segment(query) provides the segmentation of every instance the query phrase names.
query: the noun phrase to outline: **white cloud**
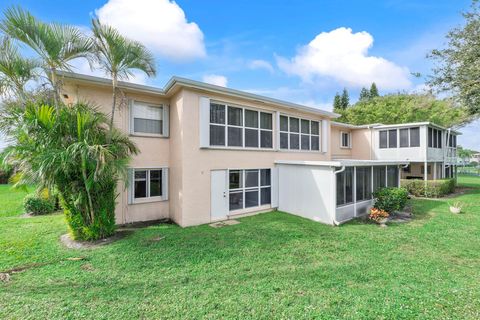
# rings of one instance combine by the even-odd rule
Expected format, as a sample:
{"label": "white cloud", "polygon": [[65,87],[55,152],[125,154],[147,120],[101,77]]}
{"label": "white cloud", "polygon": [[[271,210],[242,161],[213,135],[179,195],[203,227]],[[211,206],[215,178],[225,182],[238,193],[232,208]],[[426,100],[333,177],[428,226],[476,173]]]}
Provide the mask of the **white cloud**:
{"label": "white cloud", "polygon": [[204,75],[202,79],[202,81],[207,83],[219,86],[226,87],[227,87],[228,80],[225,76],[219,75],[211,74],[209,75]]}
{"label": "white cloud", "polygon": [[342,27],[331,31],[320,33],[309,43],[298,50],[297,55],[290,59],[277,57],[278,66],[287,73],[301,77],[304,82],[313,82],[325,77],[332,78],[343,85],[359,87],[370,85],[373,81],[382,89],[386,90],[397,89],[405,89],[410,87],[409,70],[381,57],[369,56],[368,51],[373,43],[373,37],[367,32],[352,33],[350,28]]}
{"label": "white cloud", "polygon": [[123,34],[128,37],[141,42],[154,52],[173,60],[188,60],[200,57],[204,57],[206,53],[203,34],[198,25],[193,22],[188,22],[184,12],[177,3],[166,0],[109,0],[106,4],[95,12],[102,23],[108,24],[116,28]]}
{"label": "white cloud", "polygon": [[249,62],[248,65],[249,68],[254,70],[259,69],[263,69],[268,71],[271,73],[275,72],[273,67],[268,61],[262,60],[253,60]]}

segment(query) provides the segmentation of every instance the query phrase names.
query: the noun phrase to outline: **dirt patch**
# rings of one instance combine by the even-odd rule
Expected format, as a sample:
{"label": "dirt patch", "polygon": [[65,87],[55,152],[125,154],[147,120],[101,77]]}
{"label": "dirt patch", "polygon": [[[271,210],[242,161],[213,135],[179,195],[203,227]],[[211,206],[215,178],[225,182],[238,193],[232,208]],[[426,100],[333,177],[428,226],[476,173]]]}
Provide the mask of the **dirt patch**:
{"label": "dirt patch", "polygon": [[70,249],[91,249],[115,242],[116,241],[124,238],[133,232],[132,230],[120,229],[113,236],[103,239],[95,241],[78,241],[71,238],[70,234],[65,234],[60,237],[60,241],[61,241],[63,245]]}
{"label": "dirt patch", "polygon": [[237,220],[231,219],[233,220],[227,220],[214,223],[208,225],[214,228],[219,228],[227,226],[239,224],[240,222]]}

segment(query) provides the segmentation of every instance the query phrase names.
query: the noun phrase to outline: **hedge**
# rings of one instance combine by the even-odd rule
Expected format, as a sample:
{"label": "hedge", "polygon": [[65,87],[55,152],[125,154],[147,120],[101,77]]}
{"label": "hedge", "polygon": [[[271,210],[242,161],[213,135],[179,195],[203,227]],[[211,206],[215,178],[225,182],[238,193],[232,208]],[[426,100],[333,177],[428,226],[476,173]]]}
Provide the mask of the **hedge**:
{"label": "hedge", "polygon": [[420,197],[427,197],[434,198],[441,197],[454,192],[455,188],[455,179],[451,178],[452,179],[430,180],[425,181],[423,180],[401,180],[401,186],[407,189],[409,193],[415,196]]}

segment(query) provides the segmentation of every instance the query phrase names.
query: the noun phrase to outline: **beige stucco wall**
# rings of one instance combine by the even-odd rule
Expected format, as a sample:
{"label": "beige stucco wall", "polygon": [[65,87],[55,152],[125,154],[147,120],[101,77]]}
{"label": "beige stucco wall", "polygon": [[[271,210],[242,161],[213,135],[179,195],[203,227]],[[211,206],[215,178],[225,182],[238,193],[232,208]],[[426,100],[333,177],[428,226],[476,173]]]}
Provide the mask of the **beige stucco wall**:
{"label": "beige stucco wall", "polygon": [[[116,218],[117,223],[121,224],[138,221],[144,221],[160,219],[169,217],[169,201],[154,202],[128,205],[128,199],[127,192],[123,184],[118,188],[119,196],[117,199]],[[136,144],[140,154],[133,156],[130,167],[135,168],[160,167],[170,167],[170,139],[165,138],[149,137],[131,136],[131,140]],[[66,83],[61,91],[69,97],[65,99],[67,103],[72,103],[76,101],[88,101],[99,107],[101,111],[107,114],[111,114],[112,95],[110,89],[85,85],[79,85]],[[116,111],[114,121],[116,127],[128,133],[129,131],[129,112],[127,100],[131,99],[158,104],[169,104],[169,100],[150,95],[126,92],[123,100],[120,106]]]}
{"label": "beige stucco wall", "polygon": [[367,128],[363,129],[356,129],[352,131],[352,152],[351,154],[353,159],[366,160],[373,160],[372,141],[372,130]]}
{"label": "beige stucco wall", "polygon": [[[199,101],[201,96],[205,96],[211,99],[244,106],[271,111],[280,111],[286,114],[317,120],[324,119],[317,115],[308,114],[288,109],[281,109],[272,105],[214,94],[210,94],[184,89],[180,94],[183,100],[182,127],[183,133],[181,146],[183,157],[183,174],[182,197],[181,201],[182,213],[181,221],[176,221],[183,226],[188,226],[210,222],[210,170],[238,168],[242,169],[265,168],[274,167],[274,160],[330,160],[330,145],[327,153],[313,152],[252,151],[221,149],[200,149],[199,132]],[[275,118],[273,124],[275,129]]]}
{"label": "beige stucco wall", "polygon": [[[328,153],[296,151],[292,152],[276,151],[255,151],[224,149],[201,149],[199,138],[199,101],[202,96],[228,103],[269,111],[279,111],[284,114],[322,121],[324,117],[255,101],[198,91],[191,89],[181,89],[168,99],[159,95],[141,94],[125,91],[124,103],[120,109],[116,111],[115,126],[128,133],[130,116],[127,101],[130,99],[157,104],[170,105],[169,138],[130,136],[141,152],[133,157],[130,166],[134,168],[153,167],[169,167],[169,201],[134,204],[128,204],[128,194],[123,184],[119,188],[119,196],[117,201],[116,218],[119,224],[165,218],[170,218],[182,226],[196,225],[210,222],[210,171],[217,169],[273,168],[275,160],[330,160],[332,147],[331,143],[332,139],[328,139]],[[108,115],[111,110],[111,92],[109,88],[67,82],[62,91],[68,95],[67,103],[82,100],[92,102]],[[263,207],[258,211],[264,211],[269,208]],[[276,126],[274,116],[272,125]]]}
{"label": "beige stucco wall", "polygon": [[[351,133],[352,131],[350,129],[341,127],[333,126],[331,128],[331,155],[332,159],[348,159],[352,158],[352,149],[350,148],[345,148],[341,147],[341,132],[346,132]],[[353,136],[351,134],[352,143],[352,147],[353,145]]]}

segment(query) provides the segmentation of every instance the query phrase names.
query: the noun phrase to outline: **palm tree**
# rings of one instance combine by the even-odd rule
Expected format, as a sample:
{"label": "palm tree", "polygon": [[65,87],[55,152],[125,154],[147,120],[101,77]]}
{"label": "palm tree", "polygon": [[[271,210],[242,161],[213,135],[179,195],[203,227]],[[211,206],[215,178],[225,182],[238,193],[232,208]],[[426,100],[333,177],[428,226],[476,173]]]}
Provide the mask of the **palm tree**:
{"label": "palm tree", "polygon": [[26,98],[26,91],[25,87],[28,81],[37,79],[38,75],[37,68],[39,67],[39,63],[35,60],[22,57],[19,53],[17,49],[7,37],[3,37],[0,41],[0,95],[8,95],[12,94],[23,100]]}
{"label": "palm tree", "polygon": [[41,60],[43,68],[54,90],[55,98],[58,104],[59,100],[59,86],[57,76],[57,70],[71,70],[70,62],[74,59],[81,58],[89,58],[92,48],[92,41],[80,31],[77,27],[55,23],[45,23],[37,19],[27,11],[17,7],[11,7],[4,12],[4,18],[0,25],[0,30],[10,37],[28,46],[38,54]]}
{"label": "palm tree", "polygon": [[154,57],[146,48],[143,44],[129,39],[120,34],[115,28],[100,23],[99,19],[92,19],[92,29],[94,36],[94,45],[95,61],[99,68],[112,78],[112,110],[110,120],[110,130],[112,130],[116,106],[118,84],[118,80],[127,79],[134,74],[131,72],[136,69],[144,72],[149,76],[155,76],[156,72]]}
{"label": "palm tree", "polygon": [[[127,178],[128,162],[132,154],[136,154],[138,150],[125,134],[115,128],[111,133],[107,125],[108,117],[90,105],[78,103],[71,106],[60,105],[52,106],[41,103],[27,103],[25,108],[19,108],[12,110],[16,123],[7,123],[10,129],[9,133],[14,142],[7,152],[6,161],[18,169],[19,174],[13,178],[17,185],[36,183],[40,190],[45,188],[58,190],[61,202],[71,234],[75,239],[92,240],[107,237],[113,234],[115,227],[115,201],[117,197],[116,189],[119,181]],[[0,124],[5,120],[0,117]]]}

